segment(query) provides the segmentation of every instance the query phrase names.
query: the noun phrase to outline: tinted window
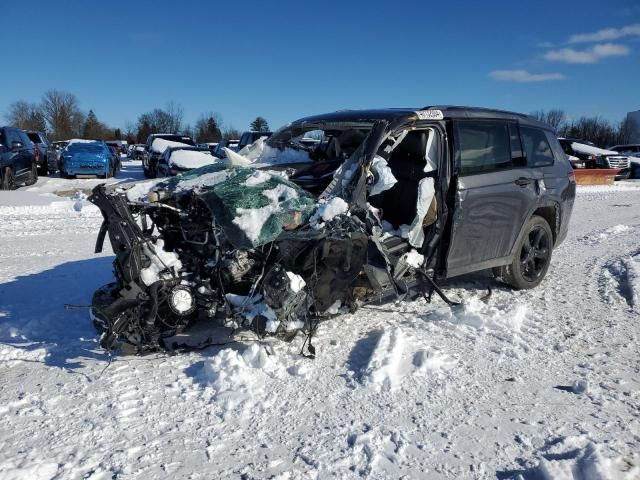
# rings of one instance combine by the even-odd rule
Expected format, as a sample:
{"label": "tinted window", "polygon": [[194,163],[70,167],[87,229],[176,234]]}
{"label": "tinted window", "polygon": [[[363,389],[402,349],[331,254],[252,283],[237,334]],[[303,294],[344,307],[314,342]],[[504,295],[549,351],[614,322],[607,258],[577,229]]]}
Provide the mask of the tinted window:
{"label": "tinted window", "polygon": [[553,165],[554,159],[551,148],[543,130],[536,128],[520,126],[522,140],[527,160],[528,166],[537,167]]}
{"label": "tinted window", "polygon": [[467,174],[482,173],[509,168],[513,165],[510,148],[511,137],[507,123],[493,122],[458,122],[457,127],[457,132],[461,171],[463,175]]}
{"label": "tinted window", "polygon": [[32,142],[35,143],[42,143],[42,141],[37,133],[28,133],[27,135]]}
{"label": "tinted window", "polygon": [[84,143],[71,143],[67,148],[68,151],[76,152],[80,152],[99,153],[103,152],[103,146],[98,144]]}
{"label": "tinted window", "polygon": [[4,133],[1,129],[0,132],[0,144],[7,146],[5,145],[7,145]]}

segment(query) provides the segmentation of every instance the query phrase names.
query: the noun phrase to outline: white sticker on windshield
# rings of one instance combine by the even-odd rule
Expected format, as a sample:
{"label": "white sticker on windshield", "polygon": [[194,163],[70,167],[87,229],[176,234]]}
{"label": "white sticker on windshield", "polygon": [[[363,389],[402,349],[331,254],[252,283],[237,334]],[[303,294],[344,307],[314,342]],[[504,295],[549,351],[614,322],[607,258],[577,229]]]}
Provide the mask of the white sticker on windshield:
{"label": "white sticker on windshield", "polygon": [[444,118],[442,111],[437,109],[432,109],[428,110],[423,110],[415,112],[420,120],[443,120]]}

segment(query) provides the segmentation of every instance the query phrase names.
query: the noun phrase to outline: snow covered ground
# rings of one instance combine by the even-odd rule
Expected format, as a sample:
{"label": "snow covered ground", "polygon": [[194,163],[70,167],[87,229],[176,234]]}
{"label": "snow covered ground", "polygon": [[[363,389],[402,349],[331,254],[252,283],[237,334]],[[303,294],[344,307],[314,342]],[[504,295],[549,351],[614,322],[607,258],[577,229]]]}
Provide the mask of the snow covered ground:
{"label": "snow covered ground", "polygon": [[[87,189],[99,181],[41,178],[36,186],[0,195],[0,479],[264,478],[295,479],[338,477],[460,479],[473,478],[640,479],[640,183],[625,182],[612,187],[580,188],[568,238],[556,252],[546,280],[534,291],[515,292],[498,285],[485,273],[450,280],[444,287],[449,296],[465,301],[462,307],[450,308],[438,299],[366,308],[324,323],[314,341],[318,356],[312,361],[298,355],[301,339],[289,344],[277,341],[250,342],[188,354],[114,358],[112,363],[100,349],[86,309],[66,310],[64,304],[88,304],[93,290],[110,280],[111,253],[92,254],[102,216],[73,189]],[[128,161],[120,177],[142,178],[138,164]],[[490,284],[495,291],[485,303],[481,299]]]}

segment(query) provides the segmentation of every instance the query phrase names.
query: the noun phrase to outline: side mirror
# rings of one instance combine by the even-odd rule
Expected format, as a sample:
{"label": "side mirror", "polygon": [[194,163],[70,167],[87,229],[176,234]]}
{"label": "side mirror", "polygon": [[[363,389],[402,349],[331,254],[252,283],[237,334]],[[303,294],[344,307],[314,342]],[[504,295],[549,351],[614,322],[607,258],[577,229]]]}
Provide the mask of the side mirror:
{"label": "side mirror", "polygon": [[12,141],[11,144],[11,149],[13,150],[17,150],[23,148],[23,143],[19,141]]}

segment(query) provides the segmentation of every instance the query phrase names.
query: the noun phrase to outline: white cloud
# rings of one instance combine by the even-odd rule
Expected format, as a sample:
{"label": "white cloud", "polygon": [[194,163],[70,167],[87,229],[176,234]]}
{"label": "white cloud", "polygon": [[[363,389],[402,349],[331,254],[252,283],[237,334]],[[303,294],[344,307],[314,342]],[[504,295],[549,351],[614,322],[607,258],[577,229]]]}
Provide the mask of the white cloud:
{"label": "white cloud", "polygon": [[556,61],[568,63],[584,64],[589,63],[596,63],[601,59],[614,56],[625,56],[629,54],[630,50],[627,46],[613,43],[607,43],[603,44],[598,44],[586,50],[578,50],[571,48],[566,48],[558,50],[552,50],[547,52],[543,57],[550,61]]}
{"label": "white cloud", "polygon": [[495,80],[504,81],[511,81],[523,83],[559,80],[565,79],[564,75],[557,73],[533,74],[525,70],[497,70],[489,73],[489,76]]}
{"label": "white cloud", "polygon": [[596,32],[584,34],[578,34],[572,35],[569,39],[568,43],[575,43],[598,42],[610,40],[614,40],[630,36],[640,36],[640,24],[634,24],[619,28],[609,28],[600,30]]}

